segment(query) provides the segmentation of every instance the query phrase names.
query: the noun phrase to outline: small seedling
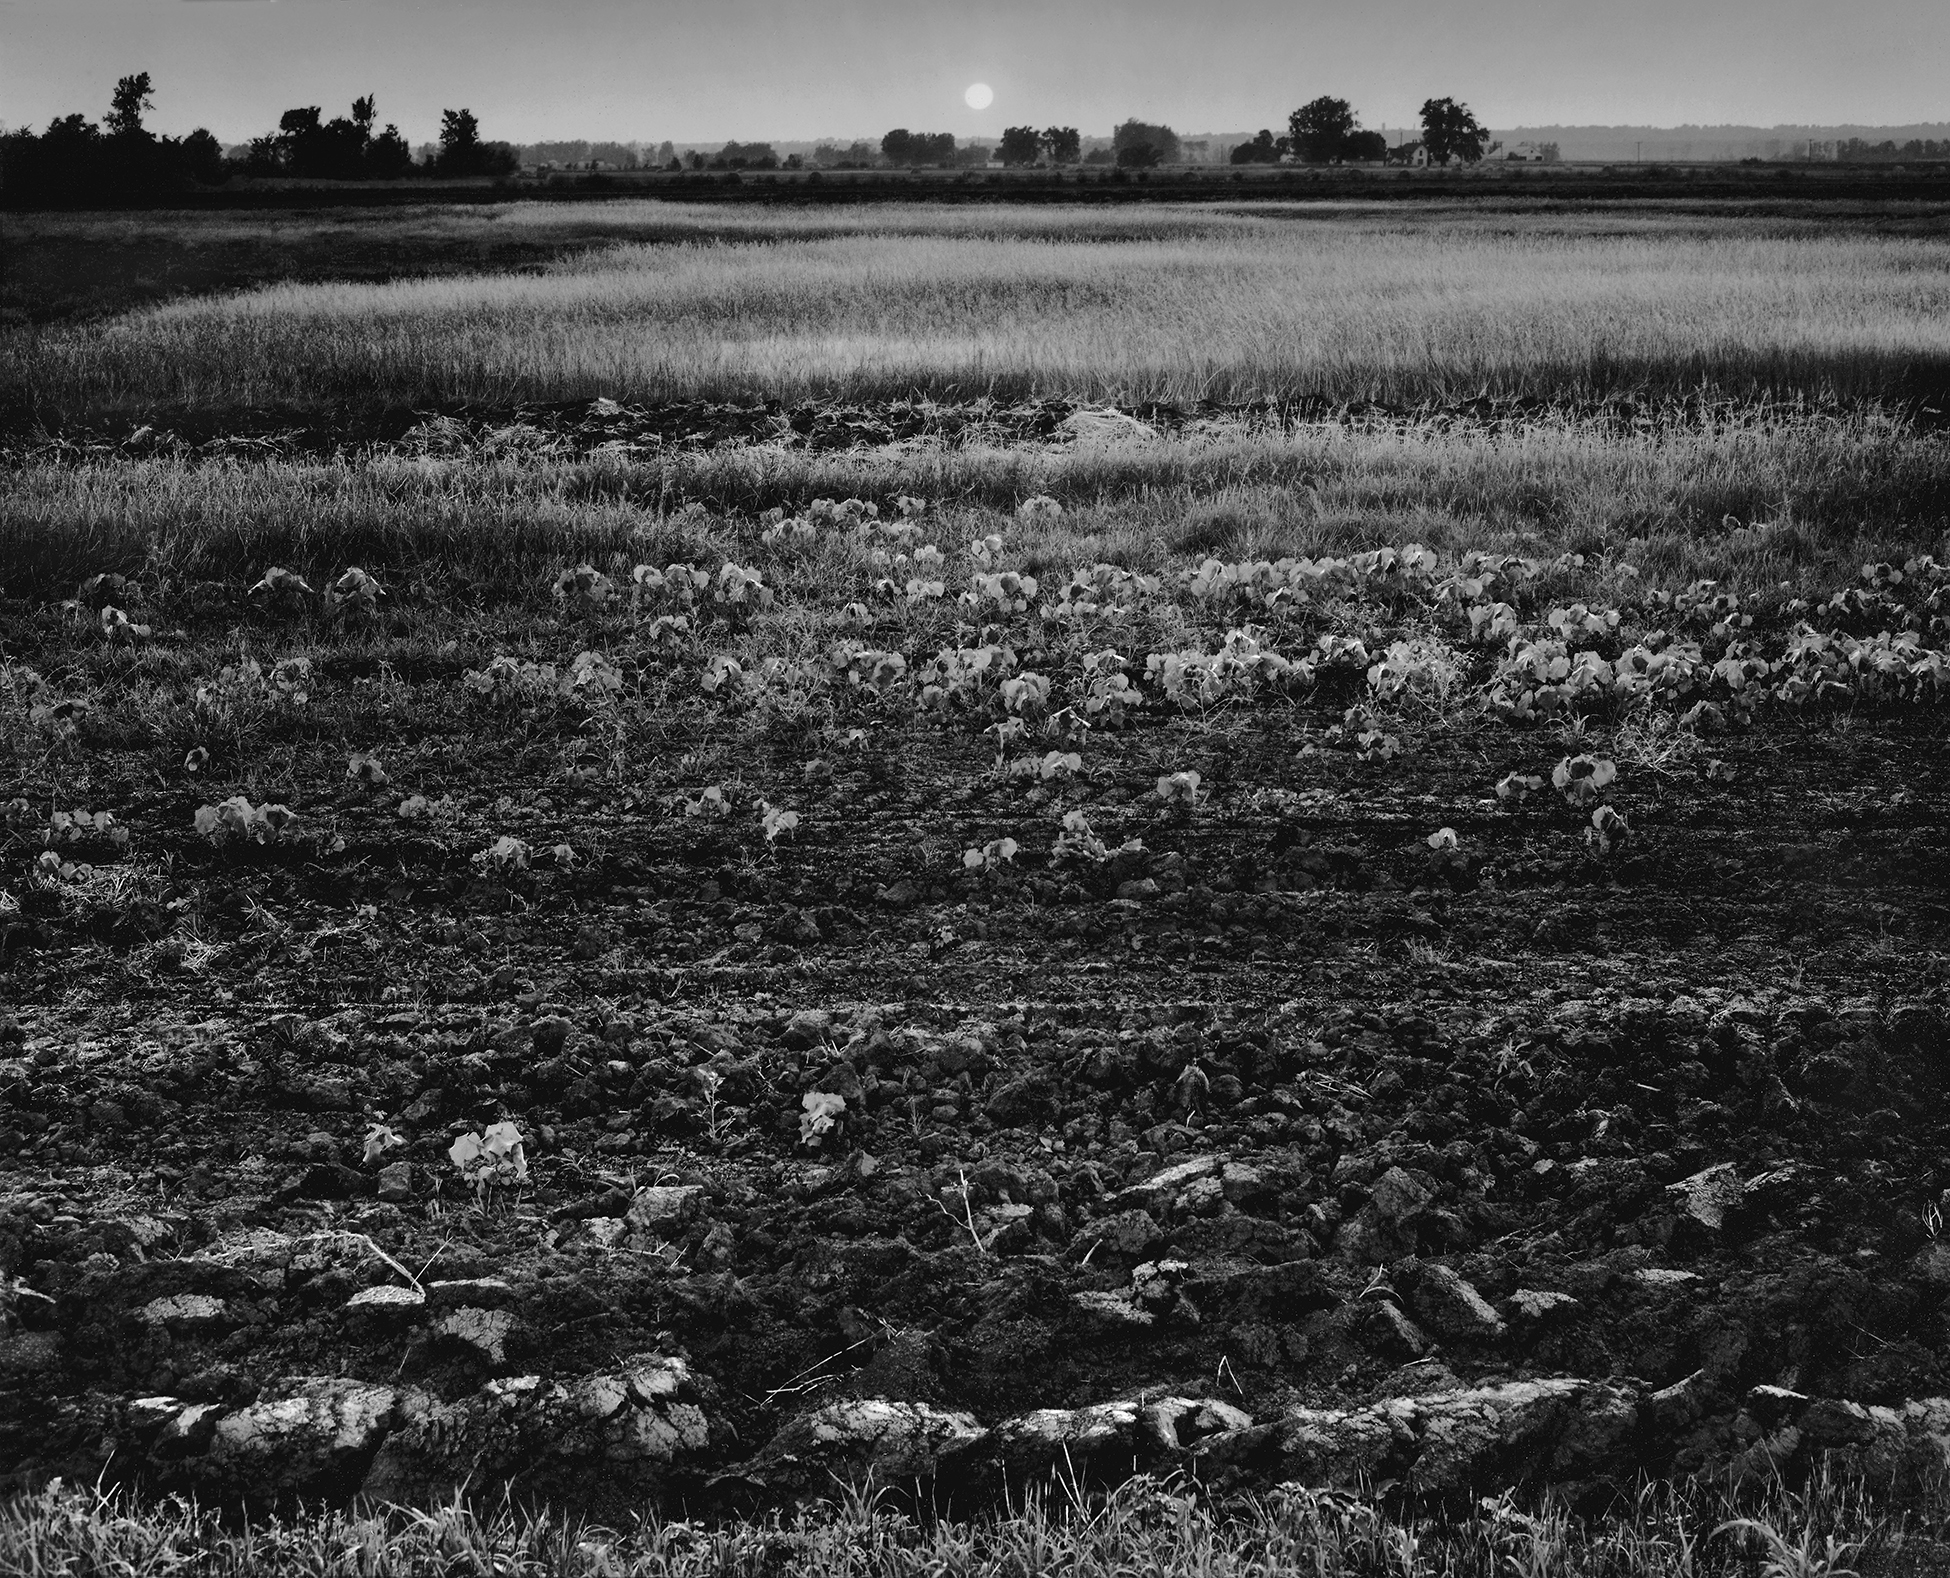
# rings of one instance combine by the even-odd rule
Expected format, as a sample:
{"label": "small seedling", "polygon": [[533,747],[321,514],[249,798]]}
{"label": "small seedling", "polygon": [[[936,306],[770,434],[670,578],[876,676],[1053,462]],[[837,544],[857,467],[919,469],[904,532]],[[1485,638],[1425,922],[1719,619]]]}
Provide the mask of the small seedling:
{"label": "small seedling", "polygon": [[241,841],[266,845],[278,842],[297,817],[286,805],[272,803],[253,808],[246,797],[239,794],[216,805],[204,805],[194,813],[193,826],[198,835],[214,843]]}
{"label": "small seedling", "polygon": [[133,644],[151,636],[153,632],[151,625],[134,623],[121,608],[104,605],[99,614],[100,625],[104,639],[112,644],[117,643]]}
{"label": "small seedling", "polygon": [[1626,817],[1611,805],[1601,804],[1591,812],[1591,826],[1585,833],[1587,845],[1593,848],[1602,856],[1610,853],[1630,836],[1630,828]]}
{"label": "small seedling", "polygon": [[1011,837],[1004,837],[990,842],[980,848],[969,848],[964,851],[963,860],[964,869],[973,872],[994,872],[1012,863],[1020,848],[1018,842]]}
{"label": "small seedling", "polygon": [[1140,854],[1145,848],[1140,840],[1127,840],[1115,853],[1097,836],[1083,811],[1078,809],[1066,813],[1063,819],[1063,830],[1052,847],[1051,862],[1058,865],[1073,861],[1081,864],[1100,865],[1111,859],[1113,854]]}
{"label": "small seedling", "polygon": [[768,844],[774,844],[780,837],[790,834],[799,826],[800,818],[796,812],[778,807],[761,800],[759,804],[764,835]]}
{"label": "small seedling", "polygon": [[1016,513],[1017,519],[1024,522],[1053,521],[1061,518],[1064,512],[1060,503],[1048,494],[1038,494],[1025,499],[1019,504]]}
{"label": "small seedling", "polygon": [[254,598],[261,598],[268,603],[295,604],[316,594],[302,576],[279,566],[271,566],[257,584],[250,587],[248,595]]}
{"label": "small seedling", "polygon": [[611,578],[586,562],[563,571],[556,579],[552,588],[552,597],[568,606],[595,609],[603,608],[616,599],[619,594]]}
{"label": "small seedling", "polygon": [[681,800],[683,812],[686,816],[720,820],[729,816],[731,808],[724,790],[714,785],[705,788],[698,796]]}
{"label": "small seedling", "polygon": [[404,1145],[405,1140],[389,1126],[378,1121],[369,1126],[365,1135],[362,1156],[362,1165],[369,1166],[382,1159],[387,1153]]}
{"label": "small seedling", "polygon": [[1540,775],[1511,772],[1496,783],[1495,792],[1498,801],[1506,805],[1518,805],[1533,794],[1541,793],[1545,786],[1545,779]]}
{"label": "small seedling", "polygon": [[1027,671],[1003,681],[999,691],[1006,711],[1021,717],[1038,717],[1046,710],[1051,688],[1049,679],[1042,674]]}
{"label": "small seedling", "polygon": [[341,617],[376,618],[378,599],[386,595],[378,580],[360,567],[354,566],[345,570],[326,590],[327,611]]}
{"label": "small seedling", "polygon": [[1200,774],[1193,769],[1160,776],[1156,785],[1156,796],[1168,806],[1184,805],[1188,810],[1196,806],[1202,780]]}
{"label": "small seedling", "polygon": [[353,752],[348,757],[346,777],[372,787],[382,787],[390,782],[390,776],[375,754],[367,752]]}
{"label": "small seedling", "polygon": [[808,1091],[802,1097],[802,1111],[799,1121],[801,1143],[810,1149],[819,1149],[827,1137],[832,1134],[843,1119],[846,1111],[845,1097],[834,1092]]}
{"label": "small seedling", "polygon": [[513,1122],[505,1120],[489,1126],[481,1134],[465,1133],[457,1137],[449,1148],[449,1157],[464,1181],[475,1190],[478,1200],[484,1203],[489,1189],[496,1184],[510,1184],[526,1180],[528,1175],[523,1137]]}
{"label": "small seedling", "polygon": [[1572,807],[1583,809],[1595,804],[1604,797],[1618,775],[1615,764],[1608,759],[1583,754],[1562,759],[1552,771],[1552,785]]}
{"label": "small seedling", "polygon": [[483,870],[490,868],[504,874],[528,869],[531,848],[520,839],[505,834],[497,837],[493,844],[471,857],[472,863]]}

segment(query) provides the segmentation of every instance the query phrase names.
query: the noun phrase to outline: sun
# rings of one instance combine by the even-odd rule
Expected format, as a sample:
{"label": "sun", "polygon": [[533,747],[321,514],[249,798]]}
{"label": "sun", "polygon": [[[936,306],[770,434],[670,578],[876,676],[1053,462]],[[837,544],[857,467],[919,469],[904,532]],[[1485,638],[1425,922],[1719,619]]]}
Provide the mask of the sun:
{"label": "sun", "polygon": [[964,100],[969,107],[978,110],[986,109],[994,100],[994,91],[988,84],[978,82],[969,86],[964,93]]}

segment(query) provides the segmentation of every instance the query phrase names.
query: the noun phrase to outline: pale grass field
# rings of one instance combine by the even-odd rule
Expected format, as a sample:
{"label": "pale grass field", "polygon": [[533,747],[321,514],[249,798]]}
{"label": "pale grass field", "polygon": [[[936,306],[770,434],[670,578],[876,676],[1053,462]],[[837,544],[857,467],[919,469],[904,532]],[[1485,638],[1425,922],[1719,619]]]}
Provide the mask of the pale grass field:
{"label": "pale grass field", "polygon": [[[1615,394],[1884,399],[1936,388],[1950,369],[1950,241],[1701,215],[1414,212],[1365,207],[1065,209],[919,207],[735,211],[646,202],[618,206],[608,219],[618,236],[658,232],[558,261],[541,271],[355,284],[296,284],[180,301],[95,325],[12,339],[0,353],[0,383],[12,402],[64,420],[265,409],[343,411],[387,405],[766,395],[788,399],[1051,394],[1122,402],[1310,396],[1412,403],[1494,394],[1573,402]],[[516,205],[496,222],[513,227],[565,223],[569,215]]]}

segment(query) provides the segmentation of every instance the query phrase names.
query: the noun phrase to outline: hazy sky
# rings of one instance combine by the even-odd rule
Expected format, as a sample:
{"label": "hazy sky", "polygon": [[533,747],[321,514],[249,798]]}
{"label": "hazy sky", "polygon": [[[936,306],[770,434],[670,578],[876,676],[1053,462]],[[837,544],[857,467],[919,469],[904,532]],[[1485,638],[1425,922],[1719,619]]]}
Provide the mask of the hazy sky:
{"label": "hazy sky", "polygon": [[[432,140],[441,107],[472,107],[490,139],[573,137],[691,141],[879,135],[891,126],[993,136],[1007,124],[1072,124],[1095,134],[1132,115],[1192,131],[1276,126],[1291,107],[1323,92],[1350,98],[1368,126],[1404,124],[1427,96],[1460,97],[1491,127],[1554,123],[1901,123],[1950,119],[1950,0],[913,0],[0,0],[0,119],[12,126],[79,109],[99,118],[119,74],[148,69],[156,81],[153,128],[178,134],[202,123],[230,142],[272,129],[283,108],[318,102],[332,115],[366,92],[412,141]],[[994,104],[979,113],[962,104],[963,89],[979,80],[994,86]]]}

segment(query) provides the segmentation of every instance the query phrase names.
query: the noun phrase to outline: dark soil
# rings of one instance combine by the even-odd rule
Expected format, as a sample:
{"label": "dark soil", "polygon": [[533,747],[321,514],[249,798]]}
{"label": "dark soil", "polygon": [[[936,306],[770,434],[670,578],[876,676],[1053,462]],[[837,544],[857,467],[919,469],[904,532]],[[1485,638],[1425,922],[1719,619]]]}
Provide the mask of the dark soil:
{"label": "dark soil", "polygon": [[[1488,786],[1560,754],[1546,735],[1436,726],[1399,759],[1364,763],[1323,743],[1344,703],[1328,698],[1094,734],[1084,780],[1035,790],[997,779],[978,734],[882,719],[865,737],[731,727],[709,709],[673,709],[655,754],[622,782],[563,777],[573,720],[489,722],[461,705],[379,743],[393,786],[348,782],[344,743],[293,728],[189,777],[182,748],[90,748],[64,798],[115,815],[130,845],[77,848],[109,874],[140,856],[145,877],[76,901],[34,888],[0,925],[0,1255],[11,1333],[0,1338],[0,1458],[13,1480],[131,1471],[112,1426],[122,1400],[151,1393],[237,1405],[293,1374],[356,1376],[460,1399],[496,1376],[577,1377],[654,1348],[713,1380],[732,1463],[811,1402],[844,1395],[923,1399],[995,1417],[1163,1389],[1225,1398],[1252,1413],[1415,1390],[1436,1364],[1466,1382],[1570,1373],[1692,1387],[1644,1467],[1699,1469],[1735,1452],[1734,1417],[1755,1384],[1876,1403],[1950,1392],[1950,1252],[1935,1240],[1945,1197],[1950,818],[1943,719],[1928,712],[1811,720],[1771,714],[1704,754],[1623,767],[1635,838],[1600,860],[1567,808],[1501,810]],[[420,1279],[502,1278],[511,1319],[504,1356],[359,1319],[347,1298],[397,1273],[320,1232],[359,1232]],[[191,832],[195,809],[249,782],[298,812],[306,842],[219,850]],[[506,1117],[526,1136],[530,1179],[475,1200],[446,1158],[453,1137]],[[1045,866],[1047,828],[1068,808],[1145,849],[1082,876]],[[1434,1266],[1458,1273],[1503,1317],[1497,1328],[1442,1321]],[[609,1227],[649,1185],[701,1187],[655,1232]],[[800,1142],[803,1095],[840,1094],[845,1117],[815,1150]],[[533,847],[532,869],[496,877],[467,857],[507,833]],[[153,1300],[185,1292],[223,1300],[220,1321],[143,1319]],[[961,850],[1021,834],[1020,871],[965,873]],[[1672,1187],[1725,1164],[1740,1183],[1723,1213]],[[671,808],[707,782],[728,786],[737,814],[724,823]],[[1160,807],[1157,777],[1193,769],[1207,794],[1194,812]],[[1131,1293],[1133,1268],[1165,1262],[1138,1287],[1141,1325],[1075,1296]],[[800,811],[797,831],[768,845],[755,816],[760,795]],[[454,798],[438,830],[395,814],[413,792]],[[1205,1185],[1143,1188],[1163,1167],[1212,1157]],[[39,845],[16,827],[0,868],[15,892]],[[361,1140],[379,1121],[405,1143],[368,1165]],[[1432,853],[1428,833],[1456,829],[1467,859]]]}

